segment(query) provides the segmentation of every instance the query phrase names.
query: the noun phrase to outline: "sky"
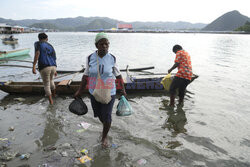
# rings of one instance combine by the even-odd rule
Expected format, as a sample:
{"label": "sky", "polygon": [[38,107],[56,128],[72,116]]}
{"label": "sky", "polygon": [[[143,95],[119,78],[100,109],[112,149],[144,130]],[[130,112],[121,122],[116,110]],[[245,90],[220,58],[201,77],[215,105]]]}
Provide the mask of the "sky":
{"label": "sky", "polygon": [[107,17],[122,21],[130,22],[137,21],[154,21],[152,22],[161,21],[168,21],[172,22],[183,21],[194,23],[203,23],[208,24],[227,12],[234,10],[238,10],[243,15],[250,17],[250,13],[248,0],[183,0],[0,0],[0,18],[19,20],[26,19],[50,19],[74,17],[82,16],[85,17],[96,17],[94,16]]}

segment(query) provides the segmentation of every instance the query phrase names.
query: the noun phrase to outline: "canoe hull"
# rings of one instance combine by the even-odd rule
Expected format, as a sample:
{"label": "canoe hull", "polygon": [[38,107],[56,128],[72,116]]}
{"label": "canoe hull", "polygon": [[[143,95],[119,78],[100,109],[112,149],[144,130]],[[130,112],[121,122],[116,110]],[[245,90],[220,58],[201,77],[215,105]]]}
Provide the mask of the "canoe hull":
{"label": "canoe hull", "polygon": [[[44,87],[42,82],[9,82],[11,83],[5,82],[0,82],[0,90],[10,94],[44,94]],[[160,84],[162,77],[160,78],[137,80],[135,82],[129,83],[125,83],[126,92],[128,93],[145,92],[154,92],[164,91],[164,87]],[[63,94],[67,95],[71,94],[72,95],[78,90],[80,83],[80,81],[73,81],[69,86],[67,85],[58,85],[59,82],[55,82],[56,86],[56,90],[57,94]],[[117,90],[119,93],[119,85],[117,85]],[[84,89],[84,92],[86,93],[89,91],[86,89]]]}
{"label": "canoe hull", "polygon": [[21,56],[26,55],[28,55],[30,51],[30,50],[28,47],[27,49],[23,49],[11,51],[1,54],[0,55],[0,59],[4,59],[8,58]]}
{"label": "canoe hull", "polygon": [[6,40],[2,42],[5,44],[17,44],[19,42],[16,40],[12,41]]}

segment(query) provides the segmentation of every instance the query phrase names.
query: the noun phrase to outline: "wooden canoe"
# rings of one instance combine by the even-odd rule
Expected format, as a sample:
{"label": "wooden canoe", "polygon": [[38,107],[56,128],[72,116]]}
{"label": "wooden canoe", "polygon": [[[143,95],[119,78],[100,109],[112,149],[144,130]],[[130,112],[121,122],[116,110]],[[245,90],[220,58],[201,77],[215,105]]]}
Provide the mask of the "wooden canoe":
{"label": "wooden canoe", "polygon": [[[42,82],[0,82],[0,90],[10,94],[44,94],[44,87]],[[162,77],[159,77],[155,78],[150,78],[136,79],[132,82],[130,83],[125,83],[125,87],[127,92],[130,93],[142,92],[151,91],[163,91],[164,89],[160,82],[162,79]],[[73,95],[78,89],[81,81],[72,81],[70,85],[58,85],[59,82],[55,82],[56,86],[56,90],[57,94],[69,94]],[[84,92],[88,92],[87,88],[86,90],[85,88]],[[116,86],[119,87],[119,86],[120,85]],[[119,91],[118,88],[117,91]]]}
{"label": "wooden canoe", "polygon": [[[124,79],[126,91],[128,93],[142,93],[151,92],[149,93],[156,92],[161,92],[166,91],[161,83],[163,76],[159,77],[133,78],[133,82],[128,82]],[[13,82],[10,81],[6,82],[0,82],[0,90],[10,94],[44,94],[44,87],[42,82]],[[82,81],[72,81],[70,85],[62,84],[63,85],[58,84],[61,82],[55,82],[56,86],[56,90],[57,94],[69,94],[73,95],[78,89],[81,82]],[[196,75],[194,75],[191,81],[191,82],[197,78],[199,77]],[[120,87],[119,83],[117,83],[117,91],[119,91],[119,87]],[[87,88],[86,90],[85,88],[84,92],[88,92]]]}
{"label": "wooden canoe", "polygon": [[5,59],[13,57],[21,56],[29,54],[30,50],[29,48],[25,48],[25,49],[14,50],[12,51],[0,52],[0,60],[3,59]]}
{"label": "wooden canoe", "polygon": [[18,39],[16,38],[3,38],[2,41],[4,44],[17,44],[18,43]]}

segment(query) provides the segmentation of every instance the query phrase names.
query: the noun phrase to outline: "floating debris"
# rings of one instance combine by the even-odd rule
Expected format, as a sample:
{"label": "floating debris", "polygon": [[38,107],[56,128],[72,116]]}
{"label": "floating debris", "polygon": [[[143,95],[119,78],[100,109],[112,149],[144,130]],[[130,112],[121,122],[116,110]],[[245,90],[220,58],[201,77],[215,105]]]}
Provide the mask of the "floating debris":
{"label": "floating debris", "polygon": [[0,160],[5,161],[9,161],[13,159],[15,157],[17,157],[15,156],[19,153],[15,152],[6,152],[0,155]]}
{"label": "floating debris", "polygon": [[80,129],[76,130],[76,132],[80,133],[86,131],[85,129]]}
{"label": "floating debris", "polygon": [[91,158],[86,155],[84,156],[83,156],[77,159],[82,163],[82,164],[88,162],[92,160],[92,158]]}
{"label": "floating debris", "polygon": [[70,149],[71,148],[71,144],[67,143],[65,143],[60,146],[64,149]]}
{"label": "floating debris", "polygon": [[140,165],[145,165],[147,162],[147,160],[143,159],[141,159],[136,162]]}
{"label": "floating debris", "polygon": [[7,164],[4,162],[3,162],[0,167],[7,167]]}
{"label": "floating debris", "polygon": [[25,134],[29,135],[33,132],[30,130]]}
{"label": "floating debris", "polygon": [[9,127],[9,131],[14,131],[15,127],[14,129],[14,126],[10,126],[12,127]]}
{"label": "floating debris", "polygon": [[174,149],[177,147],[181,146],[182,144],[180,142],[176,141],[172,141],[168,142],[168,143],[165,147],[165,148]]}
{"label": "floating debris", "polygon": [[58,149],[54,146],[52,146],[42,149],[45,151],[50,151]]}
{"label": "floating debris", "polygon": [[61,152],[61,155],[64,157],[68,157],[68,153],[66,151],[62,151],[64,152]]}
{"label": "floating debris", "polygon": [[26,100],[23,98],[14,98],[15,101],[24,102]]}
{"label": "floating debris", "polygon": [[119,147],[115,144],[113,144],[112,143],[111,148],[117,148]]}
{"label": "floating debris", "polygon": [[81,149],[81,154],[86,155],[88,154],[88,150],[87,149],[83,149],[82,151]]}
{"label": "floating debris", "polygon": [[87,129],[92,125],[86,122],[82,122],[81,124],[80,122],[80,126],[84,128],[85,129]]}
{"label": "floating debris", "polygon": [[30,158],[30,154],[24,154],[20,155],[20,157],[21,160],[27,159],[26,160]]}
{"label": "floating debris", "polygon": [[4,141],[8,140],[8,138],[0,138],[0,141]]}

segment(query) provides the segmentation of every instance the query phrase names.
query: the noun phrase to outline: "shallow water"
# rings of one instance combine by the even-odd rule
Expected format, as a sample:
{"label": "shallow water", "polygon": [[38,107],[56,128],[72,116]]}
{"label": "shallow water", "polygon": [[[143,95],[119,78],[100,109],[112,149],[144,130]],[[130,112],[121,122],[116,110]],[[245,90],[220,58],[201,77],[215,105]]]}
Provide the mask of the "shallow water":
{"label": "shallow water", "polygon": [[[8,152],[31,153],[30,158],[25,160],[15,157],[5,163],[9,166],[18,166],[24,164],[35,166],[46,164],[50,166],[86,166],[77,164],[76,158],[77,154],[75,150],[79,151],[84,148],[88,149],[89,155],[93,160],[85,165],[106,167],[113,166],[140,166],[137,161],[141,159],[147,160],[145,166],[207,166],[211,167],[218,166],[237,166],[243,167],[250,166],[250,133],[249,129],[250,123],[250,111],[249,102],[250,82],[247,76],[250,76],[249,57],[250,39],[248,35],[194,34],[110,34],[110,51],[116,56],[119,67],[125,69],[127,64],[132,68],[150,66],[155,66],[154,72],[166,72],[172,65],[175,57],[171,50],[174,44],[179,43],[190,53],[194,72],[201,76],[188,87],[188,91],[185,97],[185,106],[172,109],[168,108],[169,97],[168,93],[128,94],[128,98],[135,114],[127,117],[119,117],[114,114],[118,100],[114,104],[112,127],[109,134],[109,143],[117,145],[103,150],[99,144],[102,125],[93,116],[88,95],[84,95],[83,99],[87,104],[89,111],[85,116],[79,117],[72,114],[68,111],[68,105],[73,99],[69,96],[56,96],[55,105],[50,106],[47,99],[43,96],[33,96],[9,95],[0,91],[0,138],[8,138],[10,142],[7,150],[0,150],[1,154]],[[79,70],[85,63],[85,57],[94,51],[94,33],[48,33],[50,42],[56,49],[58,60],[58,70]],[[0,67],[0,81],[12,80],[17,81],[36,80],[40,75],[33,75],[30,69]],[[37,34],[18,34],[19,44],[14,48],[31,48],[30,56],[23,59],[32,61],[34,55],[33,44],[37,38]],[[92,124],[87,130],[81,131],[78,125],[83,121]],[[4,45],[0,43],[0,50],[11,50],[14,46]],[[43,151],[50,146],[55,146],[57,151]],[[30,63],[8,62],[8,64],[31,65]],[[68,148],[62,147],[66,143],[73,145]],[[64,157],[60,154],[67,152],[68,156]],[[14,131],[9,131],[10,126],[14,126]],[[76,79],[81,79],[80,74]],[[23,98],[20,102],[17,98]],[[0,141],[1,146],[5,143]]]}

